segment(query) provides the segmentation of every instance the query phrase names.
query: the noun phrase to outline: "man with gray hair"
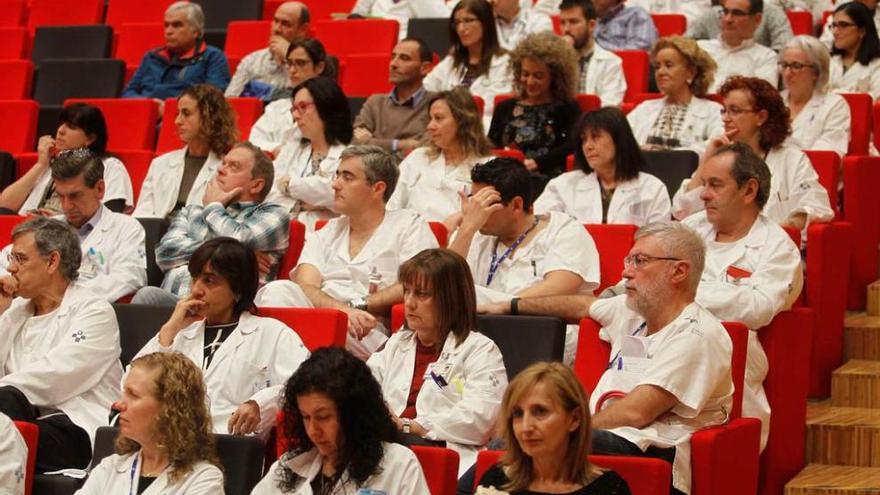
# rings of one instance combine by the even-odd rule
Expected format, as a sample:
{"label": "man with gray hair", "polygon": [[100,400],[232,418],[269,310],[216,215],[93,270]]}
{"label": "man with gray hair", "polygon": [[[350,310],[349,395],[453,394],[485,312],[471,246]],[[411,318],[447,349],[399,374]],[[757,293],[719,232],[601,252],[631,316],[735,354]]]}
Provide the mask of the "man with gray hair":
{"label": "man with gray hair", "polygon": [[34,422],[39,426],[39,446],[37,454],[37,473],[68,468],[84,468],[89,464],[95,430],[106,423],[111,404],[117,397],[121,377],[119,329],[114,311],[106,300],[77,281],[82,252],[75,232],[62,221],[37,216],[17,226],[12,231],[13,246],[9,258],[8,274],[0,278],[0,412],[15,420]]}
{"label": "man with gray hair", "polygon": [[391,154],[376,145],[357,145],[343,151],[333,184],[334,208],[342,216],[329,220],[321,230],[308,233],[298,266],[289,273],[289,280],[281,280],[267,284],[257,295],[256,305],[263,306],[323,307],[340,309],[348,314],[349,334],[346,347],[364,360],[387,339],[387,317],[392,306],[403,301],[402,287],[397,281],[397,270],[402,263],[422,250],[439,246],[427,222],[414,211],[404,209],[387,211],[385,206],[394,191],[398,176],[396,164]]}
{"label": "man with gray hair", "polygon": [[[673,493],[690,493],[690,436],[697,430],[726,422],[731,408],[734,389],[731,377],[732,343],[720,320],[695,300],[705,255],[705,244],[690,227],[672,222],[659,222],[646,225],[637,231],[634,244],[623,263],[626,294],[600,300],[588,295],[524,298],[509,304],[496,304],[483,308],[499,313],[558,315],[574,322],[590,316],[601,325],[600,337],[611,344],[611,360],[590,398],[590,410],[597,411],[592,418],[592,453],[658,457],[673,465]],[[620,392],[626,395],[611,401]]]}
{"label": "man with gray hair", "polygon": [[223,92],[230,81],[229,67],[224,53],[217,48],[207,45],[204,40],[204,14],[199,4],[185,1],[178,1],[168,7],[164,15],[164,24],[165,46],[154,49],[145,54],[137,70],[123,92],[121,97],[140,98],[154,98],[161,107],[165,99],[179,96],[186,87],[201,83],[207,83],[215,86]]}

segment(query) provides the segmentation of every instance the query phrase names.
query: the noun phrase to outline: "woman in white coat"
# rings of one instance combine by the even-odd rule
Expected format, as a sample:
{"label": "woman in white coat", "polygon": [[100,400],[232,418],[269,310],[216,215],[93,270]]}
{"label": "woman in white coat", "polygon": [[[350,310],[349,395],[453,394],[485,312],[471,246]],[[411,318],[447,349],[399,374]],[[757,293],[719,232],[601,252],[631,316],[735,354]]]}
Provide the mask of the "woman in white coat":
{"label": "woman in white coat", "polygon": [[277,399],[284,383],[309,354],[307,350],[295,332],[277,320],[255,316],[253,312],[253,300],[257,290],[259,277],[257,261],[253,251],[234,239],[221,237],[207,241],[195,251],[189,263],[189,271],[193,278],[191,295],[178,303],[171,317],[161,328],[156,336],[139,352],[138,356],[160,351],[181,353],[200,365],[207,387],[207,397],[210,402],[210,416],[215,433],[248,434],[253,432],[266,433],[274,425],[278,408]]}
{"label": "woman in white coat", "polygon": [[406,325],[388,340],[383,350],[373,354],[367,363],[382,387],[384,396],[400,432],[435,441],[443,441],[459,454],[459,476],[476,461],[477,451],[484,448],[491,436],[507,382],[507,377],[501,353],[493,341],[476,331],[476,295],[472,276],[466,260],[452,251],[441,249],[429,249],[421,252],[403,264],[398,272],[403,288]]}
{"label": "woman in white coat", "polygon": [[481,97],[484,101],[483,124],[485,129],[489,128],[493,112],[495,95],[512,92],[512,75],[509,69],[509,57],[499,45],[492,6],[485,0],[461,0],[456,4],[449,19],[450,53],[425,77],[423,84],[426,90],[436,92],[448,90],[458,86],[464,86],[475,96]]}
{"label": "woman in white coat", "polygon": [[671,213],[670,199],[667,188],[658,178],[642,171],[646,162],[623,113],[615,107],[607,107],[582,115],[572,132],[576,143],[575,160],[575,169],[552,179],[534,205],[536,215],[559,210],[583,223],[598,224],[632,224],[640,226],[651,222],[669,220]]}
{"label": "woman in white coat", "polygon": [[870,93],[873,99],[880,99],[880,41],[874,21],[873,11],[860,2],[847,2],[841,4],[835,9],[831,26],[834,41],[831,52],[830,71],[830,85],[832,90],[837,92]]}
{"label": "woman in white coat", "polygon": [[429,104],[428,144],[411,152],[400,164],[400,175],[393,194],[388,203],[388,209],[413,209],[429,221],[443,221],[450,233],[455,229],[460,218],[460,193],[470,193],[470,173],[473,166],[491,159],[491,144],[485,135],[478,110],[469,92],[461,87],[436,94]]}
{"label": "woman in white coat", "polygon": [[235,113],[220,90],[209,84],[199,84],[186,88],[178,99],[178,112],[175,122],[180,139],[186,144],[184,148],[161,155],[152,161],[142,187],[133,215],[137,217],[168,217],[184,206],[191,204],[201,204],[207,184],[215,176],[223,157],[237,140],[238,132],[235,122]]}
{"label": "woman in white coat", "polygon": [[251,495],[271,495],[285,493],[300,495],[353,495],[357,493],[430,494],[420,464],[411,450],[393,442],[397,435],[379,386],[365,363],[343,349],[335,347],[319,348],[296,372],[287,383],[283,394],[284,434],[289,449],[269,469],[266,475],[254,489]]}
{"label": "woman in white coat", "polygon": [[208,408],[204,400],[205,386],[197,366],[184,356],[176,353],[153,353],[134,360],[125,381],[121,397],[113,406],[120,411],[120,432],[116,442],[116,453],[105,458],[93,469],[77,495],[132,494],[157,495],[161,493],[200,494],[211,495],[224,493],[223,477],[216,455],[213,438],[210,432]]}
{"label": "woman in white coat", "polygon": [[849,105],[844,98],[837,94],[828,92],[829,64],[829,54],[825,45],[813,36],[800,35],[790,40],[779,54],[779,69],[785,88],[781,94],[790,112],[792,121],[792,132],[787,144],[803,150],[834,150],[841,158],[847,154],[850,137],[851,121]]}
{"label": "woman in white coat", "polygon": [[702,154],[708,140],[723,131],[720,113],[721,105],[704,97],[715,78],[716,62],[694,40],[680,36],[672,36],[659,39],[651,51],[658,89],[663,94],[663,98],[644,101],[633,109],[627,117],[639,146],[646,150],[689,149]]}
{"label": "woman in white coat", "polygon": [[291,140],[285,143],[274,161],[275,183],[266,201],[280,204],[288,208],[292,218],[296,218],[312,230],[316,221],[338,216],[333,210],[334,194],[332,186],[340,160],[341,153],[352,140],[353,132],[350,109],[347,100],[340,87],[331,78],[317,77],[306,80],[293,89],[291,114],[302,134],[301,138]]}

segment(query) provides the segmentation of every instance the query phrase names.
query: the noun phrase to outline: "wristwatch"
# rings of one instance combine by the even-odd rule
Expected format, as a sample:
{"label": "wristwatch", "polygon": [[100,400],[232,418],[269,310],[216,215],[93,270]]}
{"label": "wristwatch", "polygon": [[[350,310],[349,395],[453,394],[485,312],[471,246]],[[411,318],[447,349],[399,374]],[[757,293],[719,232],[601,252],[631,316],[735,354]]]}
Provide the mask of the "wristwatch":
{"label": "wristwatch", "polygon": [[402,432],[406,434],[410,434],[411,432],[412,420],[408,418],[403,418],[401,419],[402,423]]}
{"label": "wristwatch", "polygon": [[366,299],[362,297],[358,297],[349,301],[349,306],[355,309],[363,311],[367,311],[367,303]]}

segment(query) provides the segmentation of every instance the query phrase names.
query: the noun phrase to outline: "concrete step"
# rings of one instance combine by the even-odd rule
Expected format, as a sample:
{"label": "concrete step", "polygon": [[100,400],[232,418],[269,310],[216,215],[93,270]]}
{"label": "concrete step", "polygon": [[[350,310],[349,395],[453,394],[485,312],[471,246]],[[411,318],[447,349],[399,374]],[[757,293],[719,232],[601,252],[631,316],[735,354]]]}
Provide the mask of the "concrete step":
{"label": "concrete step", "polygon": [[785,495],[877,495],[880,491],[880,468],[873,468],[816,464],[809,464],[794,478],[786,484]]}
{"label": "concrete step", "polygon": [[807,463],[828,464],[880,468],[880,409],[833,407],[830,400],[808,404],[805,444],[805,458]]}
{"label": "concrete step", "polygon": [[833,372],[832,377],[832,406],[843,407],[880,408],[880,361],[858,360],[851,360]]}

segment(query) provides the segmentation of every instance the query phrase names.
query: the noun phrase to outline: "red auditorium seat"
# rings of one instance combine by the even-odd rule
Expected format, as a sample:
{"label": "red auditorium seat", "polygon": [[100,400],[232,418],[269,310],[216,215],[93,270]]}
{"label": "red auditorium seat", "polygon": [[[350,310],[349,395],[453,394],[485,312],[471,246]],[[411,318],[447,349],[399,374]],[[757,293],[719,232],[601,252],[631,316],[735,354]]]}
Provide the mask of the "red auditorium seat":
{"label": "red auditorium seat", "polygon": [[34,100],[1,100],[0,105],[0,149],[14,154],[26,152],[35,148],[36,129],[39,107]]}
{"label": "red auditorium seat", "polygon": [[598,109],[602,107],[601,100],[598,95],[592,94],[588,94],[580,93],[576,95],[576,100],[582,113]]}
{"label": "red auditorium seat", "polygon": [[418,459],[423,471],[431,495],[455,495],[457,491],[457,475],[459,464],[459,457],[457,452],[447,448],[420,446],[410,446],[412,450]]}
{"label": "red auditorium seat", "polygon": [[0,60],[0,74],[4,74],[0,81],[0,100],[11,99],[15,100],[22,99],[29,99],[32,91],[32,84],[33,80],[34,66],[32,62],[27,60]]}
{"label": "red auditorium seat", "polygon": [[107,125],[108,135],[107,149],[126,150],[152,150],[155,142],[156,130],[158,115],[158,105],[151,99],[146,98],[132,99],[115,98],[117,99],[69,99],[65,101],[65,106],[74,103],[86,103],[99,108],[103,114]]}
{"label": "red auditorium seat", "polygon": [[[347,14],[351,12],[357,0],[302,0],[308,6],[311,18],[314,21],[331,19],[331,14]],[[282,4],[285,0],[265,0],[263,10],[263,19],[271,20],[278,6]]]}
{"label": "red auditorium seat", "polygon": [[162,22],[166,8],[177,0],[109,0],[107,7],[107,11],[105,23],[113,26],[114,31],[118,31],[124,24],[131,23],[151,23]]}
{"label": "red auditorium seat", "polygon": [[481,96],[473,95],[472,97],[478,111],[478,114],[481,115],[484,113],[484,109],[485,103]]}
{"label": "red auditorium seat", "polygon": [[857,156],[844,158],[844,220],[851,223],[854,229],[853,255],[851,259],[847,309],[860,310],[865,308],[866,300],[866,286],[877,279],[878,267],[878,244],[880,244],[880,196],[877,192],[880,188],[880,157]]}
{"label": "red auditorium seat", "polygon": [[648,92],[650,64],[648,52],[639,50],[617,50],[613,52],[622,58],[622,66],[627,84],[627,89],[624,98],[624,102],[629,102],[636,94]]}
{"label": "red auditorium seat", "polygon": [[264,106],[261,100],[257,98],[245,97],[229,97],[228,100],[237,116],[237,124],[239,131],[239,140],[247,140],[249,136],[251,128],[263,113]]}
{"label": "red auditorium seat", "polygon": [[38,444],[39,430],[38,424],[20,421],[14,421],[15,425],[26,443],[28,451],[27,458],[25,478],[25,495],[30,495],[32,491],[35,471],[36,452]]}
{"label": "red auditorium seat", "polygon": [[27,45],[28,36],[26,28],[21,27],[0,27],[0,60],[19,60],[25,58],[25,52]]}
{"label": "red auditorium seat", "polygon": [[289,245],[280,263],[277,277],[282,280],[287,279],[291,271],[296,267],[299,257],[304,246],[305,234],[305,225],[300,222],[295,220],[291,220],[289,231]]}
{"label": "red auditorium seat", "polygon": [[164,30],[162,22],[150,22],[146,23],[124,23],[116,31],[113,53],[114,58],[123,60],[126,64],[126,82],[132,77],[146,52],[156,47],[164,45]]}
{"label": "red auditorium seat", "polygon": [[825,188],[828,193],[830,205],[836,216],[839,217],[838,202],[838,187],[840,176],[840,157],[836,152],[827,150],[805,150],[804,152],[809,158],[819,178],[820,184]]}
{"label": "red auditorium seat", "polygon": [[600,268],[601,278],[599,287],[593,293],[597,295],[606,288],[619,282],[622,278],[622,272],[624,268],[624,259],[628,254],[634,243],[634,235],[638,227],[634,225],[622,224],[585,224],[584,226],[595,242],[598,252],[602,253],[600,257]]}
{"label": "red auditorium seat", "polygon": [[341,87],[345,95],[349,97],[368,97],[373,94],[390,92],[392,88],[389,78],[389,66],[391,59],[390,50],[386,53],[377,53],[348,55],[345,60],[345,71],[341,78]]}
{"label": "red auditorium seat", "polygon": [[316,37],[321,40],[327,52],[338,57],[344,57],[354,54],[390,54],[398,38],[399,25],[396,21],[383,19],[362,19],[360,20],[343,20],[317,21],[314,25]]}
{"label": "red auditorium seat", "polygon": [[[880,101],[878,101],[873,103],[873,121],[880,122]],[[876,148],[880,150],[880,132],[873,132],[873,142]]]}
{"label": "red auditorium seat", "polygon": [[869,145],[871,137],[873,112],[871,95],[864,93],[841,93],[841,96],[845,98],[850,107],[851,115],[851,136],[847,155],[869,155]]}
{"label": "red auditorium seat", "polygon": [[37,27],[44,26],[67,25],[80,25],[101,24],[104,11],[104,0],[32,0],[30,7],[30,13],[28,21],[28,27],[32,32]]}
{"label": "red auditorium seat", "polygon": [[[510,158],[521,161],[521,162],[525,160],[525,156],[521,150],[515,149],[502,149],[492,149],[491,152],[493,156],[499,157],[503,157]],[[496,99],[497,102],[497,96]]]}
{"label": "red auditorium seat", "polygon": [[660,37],[663,37],[677,35],[685,35],[687,24],[687,19],[683,14],[663,13],[651,13],[651,17]]}
{"label": "red auditorium seat", "polygon": [[[160,154],[182,148],[184,144],[179,138],[176,127],[174,122],[177,114],[177,98],[167,98],[165,103],[156,151]],[[236,122],[238,127],[240,140],[247,140],[251,128],[262,113],[263,109],[262,102],[256,98],[249,98],[238,97],[234,98],[227,98],[237,116]]]}
{"label": "red auditorium seat", "polygon": [[26,6],[24,0],[0,0],[0,26],[22,26],[25,21]]}
{"label": "red auditorium seat", "polygon": [[120,150],[110,151],[110,153],[118,158],[124,164],[132,183],[135,204],[136,204],[144,181],[154,156],[152,151],[148,150]]}
{"label": "red auditorium seat", "polygon": [[284,323],[289,327],[296,331],[306,347],[311,351],[327,346],[344,347],[347,335],[347,314],[340,310],[331,308],[312,308],[260,307],[256,313],[260,316],[274,318]]}
{"label": "red auditorium seat", "polygon": [[812,14],[807,11],[797,11],[787,10],[786,12],[792,31],[794,35],[813,35],[813,25]]}
{"label": "red auditorium seat", "polygon": [[26,217],[17,215],[0,215],[0,248],[4,247],[11,243],[11,231],[15,226],[25,220]]}
{"label": "red auditorium seat", "polygon": [[252,52],[266,47],[272,31],[272,21],[260,20],[262,21],[232,21],[228,25],[224,51],[229,62],[230,69],[230,73],[234,73],[242,58]]}

